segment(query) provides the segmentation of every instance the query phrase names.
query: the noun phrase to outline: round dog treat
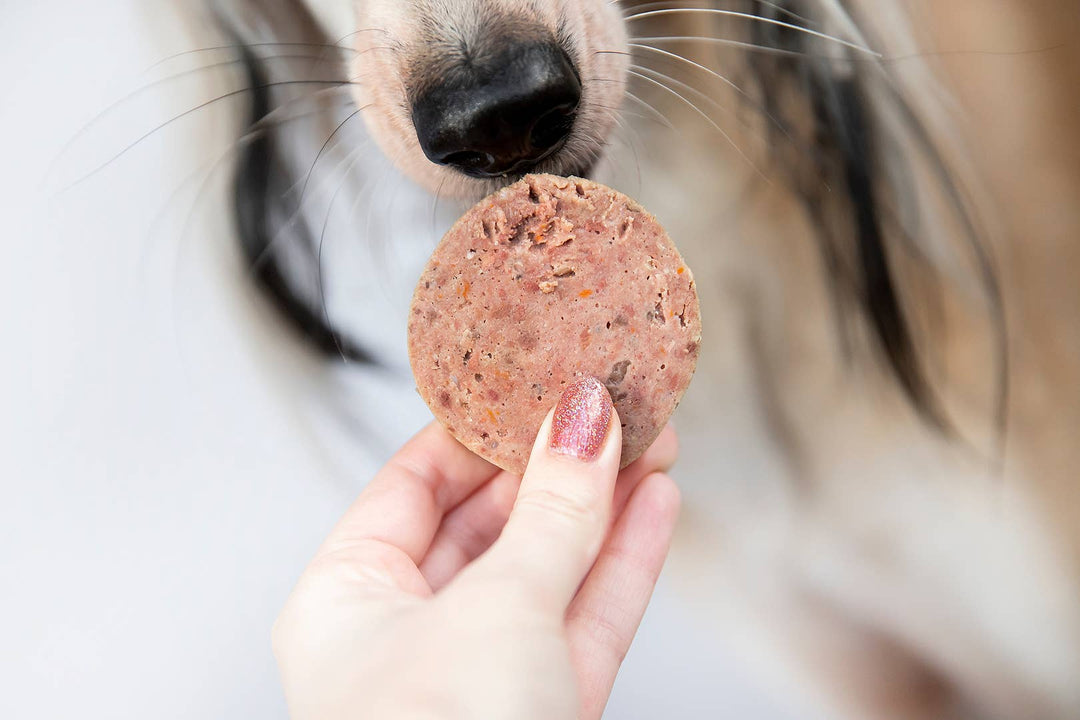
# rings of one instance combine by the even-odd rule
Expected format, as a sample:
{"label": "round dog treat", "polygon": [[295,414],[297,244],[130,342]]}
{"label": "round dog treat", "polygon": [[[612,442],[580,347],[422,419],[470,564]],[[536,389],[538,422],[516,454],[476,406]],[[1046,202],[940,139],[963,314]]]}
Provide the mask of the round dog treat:
{"label": "round dog treat", "polygon": [[424,269],[414,296],[409,325],[409,352],[418,390],[439,421],[464,445],[503,469],[522,475],[540,425],[565,388],[584,376],[594,376],[608,387],[623,427],[622,466],[638,458],[658,436],[690,382],[696,363],[701,337],[699,306],[692,274],[656,219],[628,197],[585,179],[530,175],[473,206],[448,232]]}

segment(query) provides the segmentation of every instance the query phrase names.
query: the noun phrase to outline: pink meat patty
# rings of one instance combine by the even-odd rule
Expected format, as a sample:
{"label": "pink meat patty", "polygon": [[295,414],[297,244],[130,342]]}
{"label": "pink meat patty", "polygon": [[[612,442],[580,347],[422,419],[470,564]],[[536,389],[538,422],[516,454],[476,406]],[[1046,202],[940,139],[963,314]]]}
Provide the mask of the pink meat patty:
{"label": "pink meat patty", "polygon": [[692,274],[656,219],[628,197],[585,179],[531,175],[478,203],[455,224],[433,254],[420,279],[413,300],[408,332],[410,359],[419,392],[441,424],[465,446],[502,468],[521,475],[543,419],[566,387],[584,376],[594,376],[607,386],[623,426],[622,466],[640,457],[660,433],[689,384],[695,368],[701,337],[699,305]]}

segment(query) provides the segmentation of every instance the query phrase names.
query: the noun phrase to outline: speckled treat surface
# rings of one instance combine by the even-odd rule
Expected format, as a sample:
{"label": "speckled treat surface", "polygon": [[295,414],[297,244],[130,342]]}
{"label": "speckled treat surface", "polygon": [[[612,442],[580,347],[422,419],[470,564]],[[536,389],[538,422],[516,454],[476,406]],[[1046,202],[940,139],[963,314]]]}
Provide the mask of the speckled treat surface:
{"label": "speckled treat surface", "polygon": [[596,183],[575,178],[529,176],[475,205],[449,230],[422,274],[414,296],[409,325],[409,352],[418,390],[440,422],[464,445],[504,469],[521,475],[541,422],[567,386],[584,376],[594,376],[607,386],[623,426],[623,466],[638,458],[658,436],[688,386],[696,365],[701,335],[699,305],[692,275],[658,221],[628,197]]}

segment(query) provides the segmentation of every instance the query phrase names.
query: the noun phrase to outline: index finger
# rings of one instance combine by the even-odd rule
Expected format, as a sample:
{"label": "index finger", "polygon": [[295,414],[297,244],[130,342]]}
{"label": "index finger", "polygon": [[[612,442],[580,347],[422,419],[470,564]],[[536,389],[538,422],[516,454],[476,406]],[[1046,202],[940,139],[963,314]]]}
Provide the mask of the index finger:
{"label": "index finger", "polygon": [[499,472],[498,468],[477,456],[455,440],[440,424],[433,422],[417,434],[385,465],[347,511],[319,550],[318,555],[333,553],[360,544],[374,542],[387,545],[404,553],[417,565],[423,558],[445,514]]}
{"label": "index finger", "polygon": [[548,608],[563,612],[596,558],[609,525],[621,454],[621,426],[607,388],[594,378],[586,378],[567,388],[543,423],[531,454],[518,496],[501,535],[487,553],[474,563],[473,577],[485,575],[508,582]]}

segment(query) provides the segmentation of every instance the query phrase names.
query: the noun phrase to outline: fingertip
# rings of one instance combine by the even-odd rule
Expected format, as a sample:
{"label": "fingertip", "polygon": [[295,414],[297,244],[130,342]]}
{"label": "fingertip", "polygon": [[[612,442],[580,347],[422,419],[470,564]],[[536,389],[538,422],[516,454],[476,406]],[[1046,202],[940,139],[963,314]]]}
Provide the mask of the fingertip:
{"label": "fingertip", "polygon": [[621,444],[621,426],[609,392],[599,380],[591,377],[585,377],[570,385],[564,390],[550,416],[548,451],[556,455],[572,457],[587,463],[592,463],[608,455],[617,438]]}
{"label": "fingertip", "polygon": [[659,461],[657,469],[666,472],[670,470],[677,461],[680,451],[680,443],[676,432],[673,426],[669,422],[661,432],[654,444],[652,449],[656,452]]}
{"label": "fingertip", "polygon": [[681,447],[677,431],[671,422],[667,423],[654,444],[662,448],[665,455],[671,458],[670,464],[664,470],[669,470],[674,465],[680,453]]}
{"label": "fingertip", "polygon": [[513,579],[529,588],[533,597],[562,612],[596,558],[609,526],[621,454],[621,425],[606,388],[595,379],[585,378],[566,389],[556,406],[547,416],[538,434],[514,505],[502,534],[484,560],[477,561],[479,566],[497,568],[501,574],[511,566]]}
{"label": "fingertip", "polygon": [[641,495],[640,502],[646,506],[652,516],[674,527],[682,508],[682,494],[680,489],[669,474],[662,472],[655,472],[646,477],[636,492]]}
{"label": "fingertip", "polygon": [[630,477],[641,478],[654,472],[669,472],[678,459],[679,445],[678,439],[672,427],[668,425],[661,432],[655,441],[639,458],[623,469],[623,473]]}

